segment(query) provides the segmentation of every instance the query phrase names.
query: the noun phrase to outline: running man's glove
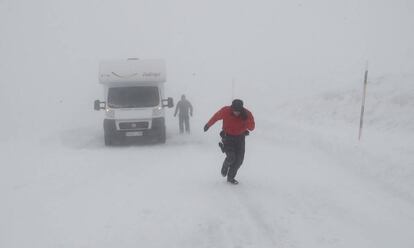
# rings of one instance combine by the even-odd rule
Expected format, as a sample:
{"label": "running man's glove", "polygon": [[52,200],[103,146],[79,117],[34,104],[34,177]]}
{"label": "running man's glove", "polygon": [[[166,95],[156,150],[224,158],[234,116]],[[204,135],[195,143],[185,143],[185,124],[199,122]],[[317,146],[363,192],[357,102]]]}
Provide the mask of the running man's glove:
{"label": "running man's glove", "polygon": [[244,133],[245,136],[248,136],[250,133],[247,129]]}
{"label": "running man's glove", "polygon": [[204,127],[204,132],[206,132],[209,128],[209,127],[207,123]]}

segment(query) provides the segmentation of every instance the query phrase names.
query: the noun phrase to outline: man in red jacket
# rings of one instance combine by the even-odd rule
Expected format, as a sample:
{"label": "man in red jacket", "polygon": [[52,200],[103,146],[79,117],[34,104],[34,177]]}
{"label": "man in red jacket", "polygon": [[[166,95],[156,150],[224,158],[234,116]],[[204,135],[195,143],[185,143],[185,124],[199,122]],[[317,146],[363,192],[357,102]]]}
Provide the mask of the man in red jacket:
{"label": "man in red jacket", "polygon": [[232,100],[231,106],[226,106],[222,108],[214,114],[204,127],[205,133],[216,121],[223,120],[222,130],[220,133],[222,140],[221,146],[226,155],[221,171],[222,176],[227,178],[228,183],[237,184],[239,183],[235,178],[237,172],[244,160],[245,148],[245,136],[250,134],[248,132],[254,130],[255,124],[253,116],[250,111],[243,107],[243,101],[239,99]]}

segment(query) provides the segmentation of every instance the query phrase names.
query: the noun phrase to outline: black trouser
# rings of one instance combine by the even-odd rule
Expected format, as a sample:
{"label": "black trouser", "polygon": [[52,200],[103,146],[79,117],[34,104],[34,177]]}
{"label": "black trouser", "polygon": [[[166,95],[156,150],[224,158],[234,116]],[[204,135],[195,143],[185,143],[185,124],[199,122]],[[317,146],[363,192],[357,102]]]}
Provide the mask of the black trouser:
{"label": "black trouser", "polygon": [[185,130],[186,132],[190,132],[189,116],[179,115],[179,125],[180,133],[183,133],[184,131],[184,127],[185,125]]}
{"label": "black trouser", "polygon": [[244,159],[245,149],[245,135],[232,136],[230,135],[227,135],[223,136],[222,141],[224,145],[224,150],[226,154],[226,157],[224,161],[224,165],[228,166],[229,168],[227,175],[227,179],[229,180],[234,179],[236,175],[238,170],[242,164]]}

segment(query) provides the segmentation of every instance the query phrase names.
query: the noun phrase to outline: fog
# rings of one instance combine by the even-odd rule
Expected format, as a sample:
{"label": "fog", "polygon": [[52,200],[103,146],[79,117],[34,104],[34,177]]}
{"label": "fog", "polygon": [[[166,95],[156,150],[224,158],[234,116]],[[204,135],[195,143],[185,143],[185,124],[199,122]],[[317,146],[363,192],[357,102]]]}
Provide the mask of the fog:
{"label": "fog", "polygon": [[[53,0],[0,0],[0,102],[2,117],[0,134],[0,247],[14,248],[77,247],[293,247],[312,247],[413,248],[414,206],[414,2],[409,0],[218,1],[104,0],[73,1]],[[167,66],[166,97],[173,97],[176,103],[184,93],[194,106],[191,135],[179,135],[177,121],[173,116],[173,109],[167,109],[167,144],[105,147],[102,123],[104,113],[92,110],[94,99],[103,100],[103,88],[98,82],[98,63],[105,59],[123,59],[132,57],[142,59],[165,59]],[[254,116],[257,128],[246,138],[246,158],[237,176],[239,186],[229,185],[219,174],[224,155],[218,149],[220,122],[204,133],[202,128],[214,112],[234,98],[241,98]],[[369,69],[364,128],[361,141],[357,140],[364,70]]]}
{"label": "fog", "polygon": [[0,4],[0,40],[1,103],[8,121],[3,123],[6,136],[11,137],[22,132],[27,133],[27,121],[37,130],[46,128],[44,123],[52,122],[61,126],[89,125],[100,115],[92,112],[92,101],[102,97],[101,89],[97,82],[97,68],[99,60],[104,59],[136,57],[141,58],[164,58],[167,62],[168,76],[167,93],[177,101],[183,92],[192,100],[198,112],[209,114],[218,107],[228,103],[232,97],[239,97],[245,100],[247,105],[265,111],[271,111],[277,102],[317,92],[349,86],[359,87],[367,61],[371,76],[412,73],[414,66],[414,19],[413,15],[414,5],[411,1],[320,1],[262,1],[256,2],[224,1],[210,1],[201,3],[192,1],[54,1],[40,1],[2,0]]}

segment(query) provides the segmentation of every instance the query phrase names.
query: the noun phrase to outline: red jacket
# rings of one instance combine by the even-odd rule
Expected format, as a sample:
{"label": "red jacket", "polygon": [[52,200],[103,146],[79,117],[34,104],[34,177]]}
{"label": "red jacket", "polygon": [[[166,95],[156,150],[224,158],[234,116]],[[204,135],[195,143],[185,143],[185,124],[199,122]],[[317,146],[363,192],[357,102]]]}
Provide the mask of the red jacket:
{"label": "red jacket", "polygon": [[250,130],[250,131],[254,130],[255,126],[254,118],[251,112],[245,109],[247,115],[247,119],[243,120],[239,114],[239,116],[235,116],[230,106],[225,106],[212,116],[212,118],[207,122],[208,127],[210,127],[219,120],[223,120],[223,126],[222,128],[226,134],[233,135],[239,135],[243,134],[246,130]]}

